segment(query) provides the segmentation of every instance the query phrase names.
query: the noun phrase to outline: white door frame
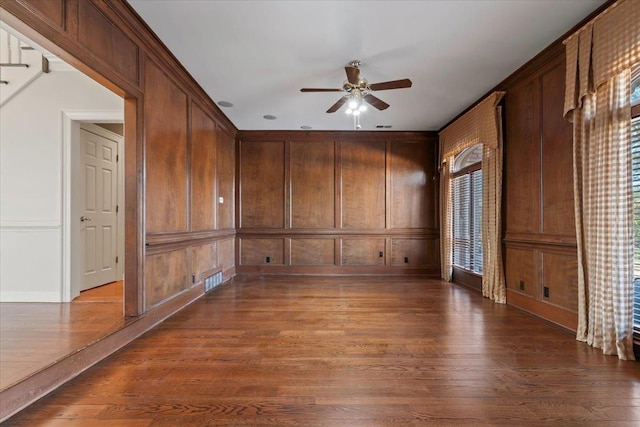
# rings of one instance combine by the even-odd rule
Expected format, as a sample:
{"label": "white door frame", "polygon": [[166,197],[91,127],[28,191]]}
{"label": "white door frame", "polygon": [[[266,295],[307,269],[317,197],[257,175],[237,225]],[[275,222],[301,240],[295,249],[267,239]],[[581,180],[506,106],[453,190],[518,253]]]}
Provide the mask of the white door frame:
{"label": "white door frame", "polygon": [[[72,243],[79,240],[73,235],[71,224],[73,211],[71,194],[74,189],[74,184],[71,179],[73,162],[80,154],[73,152],[73,147],[79,145],[80,124],[97,122],[108,123],[124,123],[124,106],[122,110],[68,110],[62,111],[62,131],[63,135],[62,154],[62,262],[62,287],[61,301],[70,302],[73,296],[71,283],[82,279],[81,273],[82,269],[81,263],[72,264]],[[119,224],[125,225],[120,218],[124,218],[123,214],[118,217],[118,234],[123,235]],[[123,155],[123,144],[118,144],[118,154]],[[118,252],[120,252],[120,246],[124,245],[123,239],[118,240]],[[119,181],[125,177],[119,175]],[[118,194],[119,201],[123,195]],[[120,261],[119,268],[124,264]],[[120,170],[124,169],[119,165]]]}

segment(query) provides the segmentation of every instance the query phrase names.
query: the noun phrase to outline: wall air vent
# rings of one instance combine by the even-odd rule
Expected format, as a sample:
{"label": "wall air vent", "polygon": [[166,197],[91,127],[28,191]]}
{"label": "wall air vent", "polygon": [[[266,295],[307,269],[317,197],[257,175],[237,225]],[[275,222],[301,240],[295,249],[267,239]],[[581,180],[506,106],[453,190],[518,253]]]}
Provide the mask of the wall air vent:
{"label": "wall air vent", "polygon": [[205,278],[204,283],[204,284],[205,290],[204,288],[205,293],[222,284],[223,276],[221,271],[218,272]]}
{"label": "wall air vent", "polygon": [[378,129],[388,129],[392,128],[392,125],[376,125],[375,128]]}

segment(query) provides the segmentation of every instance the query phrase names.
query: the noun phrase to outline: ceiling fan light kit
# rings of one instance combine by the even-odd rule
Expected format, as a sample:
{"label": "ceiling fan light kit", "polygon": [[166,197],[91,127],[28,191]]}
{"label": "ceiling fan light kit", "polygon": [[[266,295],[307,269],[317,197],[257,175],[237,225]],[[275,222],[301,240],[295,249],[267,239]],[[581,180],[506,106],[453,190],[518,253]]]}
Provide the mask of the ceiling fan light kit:
{"label": "ceiling fan light kit", "polygon": [[374,96],[370,92],[375,91],[404,88],[408,88],[412,86],[411,80],[405,79],[369,84],[367,80],[361,77],[359,67],[361,63],[359,60],[352,60],[345,69],[347,79],[344,83],[341,89],[323,88],[302,88],[300,92],[346,92],[346,94],[327,110],[327,113],[333,113],[346,103],[347,107],[346,114],[354,117],[354,129],[361,129],[359,118],[361,113],[367,110],[367,103],[371,105],[375,108],[382,111],[388,108],[389,104]]}

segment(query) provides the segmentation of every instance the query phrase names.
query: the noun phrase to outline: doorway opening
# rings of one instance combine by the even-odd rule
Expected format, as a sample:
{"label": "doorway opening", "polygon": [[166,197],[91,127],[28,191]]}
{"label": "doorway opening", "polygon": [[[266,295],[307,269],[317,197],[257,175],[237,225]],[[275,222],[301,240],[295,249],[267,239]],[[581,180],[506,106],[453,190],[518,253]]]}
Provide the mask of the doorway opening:
{"label": "doorway opening", "polygon": [[[110,287],[109,300],[113,300],[113,291],[116,287],[123,288],[125,258],[124,253],[124,154],[123,115],[121,111],[67,111],[63,113],[64,141],[64,156],[70,165],[63,181],[63,193],[68,198],[64,200],[63,219],[65,225],[64,248],[64,301],[75,301],[81,292],[111,283],[122,282]],[[84,300],[99,301],[93,291],[92,297]],[[104,291],[96,293],[104,296]],[[124,298],[121,292],[120,301]]]}
{"label": "doorway opening", "polygon": [[[129,240],[125,241],[125,134],[135,135],[135,122],[124,126],[125,108],[129,109],[129,116],[135,121],[136,99],[124,99],[124,92],[114,93],[115,87],[98,83],[1,21],[0,27],[20,39],[16,49],[28,47],[41,52],[49,64],[49,72],[29,81],[19,92],[1,106],[0,146],[2,163],[2,207],[0,219],[2,277],[0,291],[0,393],[126,325],[125,314],[137,316],[137,275],[123,283],[125,247],[134,248],[138,245],[135,220]],[[71,302],[85,284],[82,277],[74,277],[86,267],[88,257],[81,244],[83,232],[78,224],[100,222],[97,218],[82,222],[74,210],[86,200],[86,181],[78,180],[83,169],[76,163],[80,158],[81,136],[83,132],[117,142],[115,146],[97,146],[96,158],[107,159],[111,153],[119,163],[114,172],[102,164],[95,164],[94,184],[102,184],[101,192],[94,201],[116,200],[109,208],[117,210],[115,222],[103,223],[92,231],[95,239],[102,238],[102,253],[93,253],[96,270],[102,271],[113,267],[115,281],[121,283],[115,299],[93,298],[82,304]],[[27,30],[26,34],[39,40],[40,36]],[[114,129],[115,124],[121,128],[120,136]],[[94,284],[106,279],[104,274]],[[115,229],[115,237],[108,234]],[[137,182],[131,188],[137,189]]]}

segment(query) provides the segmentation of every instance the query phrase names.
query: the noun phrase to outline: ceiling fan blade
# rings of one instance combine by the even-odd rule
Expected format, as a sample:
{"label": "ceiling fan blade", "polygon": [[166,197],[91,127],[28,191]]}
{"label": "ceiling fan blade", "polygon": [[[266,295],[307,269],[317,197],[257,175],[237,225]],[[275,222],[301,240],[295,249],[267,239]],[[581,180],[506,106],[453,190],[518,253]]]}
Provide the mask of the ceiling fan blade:
{"label": "ceiling fan blade", "polygon": [[352,66],[346,66],[345,69],[347,75],[347,79],[350,84],[354,85],[358,85],[360,81],[360,69]]}
{"label": "ceiling fan blade", "polygon": [[304,92],[340,92],[344,90],[341,88],[335,88],[337,89],[329,88],[303,88],[299,91]]}
{"label": "ceiling fan blade", "polygon": [[378,109],[379,110],[383,110],[387,109],[390,105],[376,97],[370,94],[368,94],[364,96],[364,100],[374,107]]}
{"label": "ceiling fan blade", "polygon": [[346,103],[347,99],[347,96],[344,96],[341,98],[333,105],[327,110],[327,113],[333,113],[337,111],[342,105]]}
{"label": "ceiling fan blade", "polygon": [[393,89],[403,88],[407,88],[412,86],[411,80],[407,79],[402,79],[400,80],[390,81],[372,84],[369,85],[369,88],[374,91],[386,90]]}

